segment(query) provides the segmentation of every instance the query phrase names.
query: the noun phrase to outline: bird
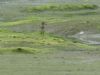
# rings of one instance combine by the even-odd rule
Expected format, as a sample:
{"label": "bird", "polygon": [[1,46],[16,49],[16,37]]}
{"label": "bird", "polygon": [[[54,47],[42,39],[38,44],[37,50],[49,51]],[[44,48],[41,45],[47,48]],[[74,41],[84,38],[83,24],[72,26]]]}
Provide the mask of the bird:
{"label": "bird", "polygon": [[84,34],[84,31],[82,31],[79,33],[80,35]]}

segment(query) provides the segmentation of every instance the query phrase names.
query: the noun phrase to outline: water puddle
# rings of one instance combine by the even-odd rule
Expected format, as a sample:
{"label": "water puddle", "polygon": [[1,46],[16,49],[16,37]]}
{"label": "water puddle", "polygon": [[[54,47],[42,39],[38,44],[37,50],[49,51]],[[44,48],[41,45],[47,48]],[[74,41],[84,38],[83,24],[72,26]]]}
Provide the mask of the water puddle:
{"label": "water puddle", "polygon": [[73,37],[82,41],[84,42],[82,43],[92,44],[96,45],[100,45],[100,34],[90,33],[82,31],[72,36]]}

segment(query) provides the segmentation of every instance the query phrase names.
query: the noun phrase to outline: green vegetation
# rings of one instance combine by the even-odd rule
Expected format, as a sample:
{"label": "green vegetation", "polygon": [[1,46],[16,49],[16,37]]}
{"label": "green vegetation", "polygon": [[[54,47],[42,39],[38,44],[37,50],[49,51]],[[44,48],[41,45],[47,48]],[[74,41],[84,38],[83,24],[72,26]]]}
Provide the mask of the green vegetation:
{"label": "green vegetation", "polygon": [[72,75],[78,74],[76,75],[98,75],[100,74],[99,71],[100,59],[98,54],[94,55],[96,54],[88,54],[87,52],[77,51],[79,52],[75,51],[57,51],[52,53],[39,55],[23,54],[10,54],[0,55],[0,59],[2,60],[0,64],[1,68],[0,73],[3,75],[11,75],[13,73],[15,75],[27,75],[27,74],[31,75],[35,74],[33,75],[52,75],[50,74],[55,75],[63,75],[67,74]]}
{"label": "green vegetation", "polygon": [[99,49],[99,47],[91,46],[87,46],[89,45],[79,43],[79,41],[76,41],[76,43],[73,39],[73,41],[70,39],[63,39],[65,38],[55,36],[45,33],[45,35],[42,39],[40,32],[28,33],[18,33],[6,31],[7,32],[1,31],[0,34],[0,54],[11,53],[22,53],[35,54],[40,53],[38,54],[45,53],[46,53],[58,50],[71,51],[81,51],[81,49],[84,49],[84,51],[96,51],[94,50]]}
{"label": "green vegetation", "polygon": [[31,6],[26,8],[26,11],[30,12],[39,11],[67,11],[78,10],[91,9],[95,9],[99,7],[97,5],[87,4],[45,4],[47,5],[34,6],[33,7]]}

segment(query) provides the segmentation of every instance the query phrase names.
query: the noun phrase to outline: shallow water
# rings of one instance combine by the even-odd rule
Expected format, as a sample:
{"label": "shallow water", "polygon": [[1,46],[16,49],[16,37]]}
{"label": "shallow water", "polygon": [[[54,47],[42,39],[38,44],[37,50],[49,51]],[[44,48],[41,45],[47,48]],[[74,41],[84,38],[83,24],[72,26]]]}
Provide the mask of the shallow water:
{"label": "shallow water", "polygon": [[85,43],[89,44],[100,45],[100,34],[95,34],[97,33],[93,34],[95,33],[89,33],[79,34],[79,33],[72,36],[84,42]]}

